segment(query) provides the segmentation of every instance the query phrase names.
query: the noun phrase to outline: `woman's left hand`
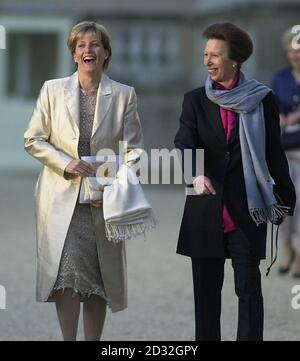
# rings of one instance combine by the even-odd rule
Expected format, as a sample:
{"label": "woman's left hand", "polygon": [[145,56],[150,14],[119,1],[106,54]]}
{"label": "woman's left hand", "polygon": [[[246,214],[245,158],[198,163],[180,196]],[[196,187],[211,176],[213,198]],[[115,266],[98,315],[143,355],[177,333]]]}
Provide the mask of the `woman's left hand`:
{"label": "woman's left hand", "polygon": [[102,201],[98,200],[100,201],[91,201],[91,205],[96,208],[98,208],[102,207]]}

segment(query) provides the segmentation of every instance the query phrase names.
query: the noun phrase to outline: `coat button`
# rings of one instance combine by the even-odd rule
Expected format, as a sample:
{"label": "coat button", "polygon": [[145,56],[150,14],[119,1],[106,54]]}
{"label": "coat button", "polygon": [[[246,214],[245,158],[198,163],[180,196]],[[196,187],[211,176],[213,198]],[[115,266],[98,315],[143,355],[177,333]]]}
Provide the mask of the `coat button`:
{"label": "coat button", "polygon": [[228,160],[230,159],[230,153],[228,150],[225,155],[225,159]]}

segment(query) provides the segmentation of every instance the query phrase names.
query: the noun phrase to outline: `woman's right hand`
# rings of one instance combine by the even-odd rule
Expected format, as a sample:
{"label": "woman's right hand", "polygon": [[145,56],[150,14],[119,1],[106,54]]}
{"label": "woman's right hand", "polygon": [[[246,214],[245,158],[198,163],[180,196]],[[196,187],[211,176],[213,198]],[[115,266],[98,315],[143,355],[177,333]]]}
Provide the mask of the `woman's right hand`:
{"label": "woman's right hand", "polygon": [[103,203],[102,200],[97,200],[99,201],[92,201],[90,202],[93,207],[98,208],[102,207]]}
{"label": "woman's right hand", "polygon": [[91,177],[95,176],[95,171],[93,167],[88,163],[84,161],[75,159],[68,163],[68,164],[66,168],[65,167],[65,172],[72,175],[83,177]]}
{"label": "woman's right hand", "polygon": [[196,193],[200,195],[207,195],[211,194],[215,195],[217,193],[212,185],[211,180],[207,177],[203,176],[199,176],[195,178],[193,182],[193,186]]}
{"label": "woman's right hand", "polygon": [[292,112],[288,114],[287,113],[286,120],[286,124],[289,125],[299,124],[300,120],[300,112],[299,110],[297,111]]}
{"label": "woman's right hand", "polygon": [[286,127],[287,123],[287,117],[283,114],[278,115],[280,116],[280,127],[282,128]]}

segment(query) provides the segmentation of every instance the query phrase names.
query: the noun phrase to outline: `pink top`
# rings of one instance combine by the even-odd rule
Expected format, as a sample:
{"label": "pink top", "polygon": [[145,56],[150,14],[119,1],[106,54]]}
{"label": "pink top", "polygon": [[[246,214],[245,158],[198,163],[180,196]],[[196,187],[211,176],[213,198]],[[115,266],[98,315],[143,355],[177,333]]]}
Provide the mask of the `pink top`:
{"label": "pink top", "polygon": [[[237,113],[220,107],[220,113],[223,127],[225,131],[227,144],[229,143],[231,137],[232,129],[236,126],[237,122]],[[226,205],[224,203],[223,210],[223,223],[222,225],[224,233],[228,233],[232,231],[236,230],[235,224],[231,217],[229,213]],[[238,83],[239,79],[239,72],[236,77],[230,85],[226,89],[222,84],[215,82],[213,84],[214,89],[226,90],[224,89],[230,90],[236,87]]]}

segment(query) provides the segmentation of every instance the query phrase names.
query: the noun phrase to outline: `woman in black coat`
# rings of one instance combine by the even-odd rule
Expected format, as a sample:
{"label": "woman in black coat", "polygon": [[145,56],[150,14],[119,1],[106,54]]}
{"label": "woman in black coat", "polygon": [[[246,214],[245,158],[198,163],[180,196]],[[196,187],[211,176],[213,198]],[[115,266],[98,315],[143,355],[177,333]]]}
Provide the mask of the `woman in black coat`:
{"label": "woman in black coat", "polygon": [[[204,35],[207,39],[204,55],[204,64],[209,74],[205,87],[198,88],[185,94],[180,121],[180,126],[175,139],[175,145],[183,152],[187,149],[204,149],[204,174],[194,174],[193,187],[196,195],[187,195],[177,249],[177,253],[190,257],[192,261],[195,307],[196,340],[220,340],[221,293],[224,276],[224,264],[226,258],[231,258],[234,271],[235,291],[239,300],[239,314],[237,340],[263,340],[263,298],[261,289],[260,260],[265,259],[266,249],[267,221],[278,224],[288,215],[292,215],[296,199],[294,187],[289,175],[287,160],[280,144],[280,133],[278,109],[274,96],[270,89],[254,80],[248,80],[240,69],[242,64],[252,54],[253,44],[248,34],[231,23],[219,23],[211,26],[205,30]],[[254,207],[263,204],[264,208]]]}

